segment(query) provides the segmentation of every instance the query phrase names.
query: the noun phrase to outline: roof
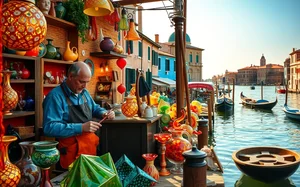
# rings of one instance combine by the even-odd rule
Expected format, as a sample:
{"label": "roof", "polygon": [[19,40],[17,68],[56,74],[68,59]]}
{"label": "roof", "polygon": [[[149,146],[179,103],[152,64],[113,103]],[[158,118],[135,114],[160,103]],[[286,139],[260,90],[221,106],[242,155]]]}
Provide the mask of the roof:
{"label": "roof", "polygon": [[256,65],[252,66],[248,66],[237,70],[256,70],[260,67],[258,66],[254,66]]}
{"label": "roof", "polygon": [[289,54],[292,55],[296,53],[300,53],[300,49],[296,50]]}
{"label": "roof", "polygon": [[167,78],[156,77],[152,77],[152,81],[153,79],[154,81],[168,85],[170,87],[176,87],[176,82],[174,80]]}
{"label": "roof", "polygon": [[[175,42],[175,32],[173,32],[170,36],[168,42],[176,43]],[[191,41],[191,40],[188,34],[186,32],[186,43],[189,43],[190,45]]]}
{"label": "roof", "polygon": [[174,57],[175,59],[175,55],[169,53],[159,50],[158,53],[160,55],[172,57]]}
{"label": "roof", "polygon": [[259,69],[264,69],[268,68],[277,69],[275,68],[282,69],[283,67],[283,66],[278,64],[268,64],[264,66],[260,66]]}
{"label": "roof", "polygon": [[199,50],[204,51],[204,49],[200,48],[190,45],[186,45],[186,48],[193,49],[195,49]]}
{"label": "roof", "polygon": [[155,46],[159,48],[161,48],[161,46],[157,43],[152,40],[141,32],[137,30],[138,33],[141,38],[144,39]]}

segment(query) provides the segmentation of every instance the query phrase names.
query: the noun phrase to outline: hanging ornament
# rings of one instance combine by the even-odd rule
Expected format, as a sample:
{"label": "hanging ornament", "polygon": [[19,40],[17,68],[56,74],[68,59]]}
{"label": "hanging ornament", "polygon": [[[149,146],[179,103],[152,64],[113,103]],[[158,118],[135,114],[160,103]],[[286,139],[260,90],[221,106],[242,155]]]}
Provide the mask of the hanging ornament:
{"label": "hanging ornament", "polygon": [[47,28],[47,23],[45,18],[43,14],[40,10],[33,2],[21,1],[10,1],[2,6],[2,12],[1,17],[2,35],[2,39],[3,45],[10,49],[21,50],[25,51],[30,50],[38,46],[45,39]]}
{"label": "hanging ornament", "polygon": [[119,58],[117,61],[117,66],[121,69],[122,69],[126,66],[127,62],[126,59],[122,58]]}
{"label": "hanging ornament", "polygon": [[117,91],[121,94],[122,94],[126,91],[126,87],[121,83],[117,88]]}

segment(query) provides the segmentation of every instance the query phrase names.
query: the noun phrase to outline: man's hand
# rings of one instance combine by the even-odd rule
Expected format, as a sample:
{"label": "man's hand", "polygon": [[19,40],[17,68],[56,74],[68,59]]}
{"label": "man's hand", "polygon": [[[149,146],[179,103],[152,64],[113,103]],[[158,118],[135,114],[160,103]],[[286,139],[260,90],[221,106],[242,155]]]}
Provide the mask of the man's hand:
{"label": "man's hand", "polygon": [[82,127],[82,131],[85,132],[94,132],[98,130],[102,125],[100,123],[93,121],[89,121],[85,123],[83,123]]}
{"label": "man's hand", "polygon": [[115,117],[115,112],[113,111],[108,112],[110,113],[105,113],[103,114],[103,118],[107,116],[107,119],[114,119]]}

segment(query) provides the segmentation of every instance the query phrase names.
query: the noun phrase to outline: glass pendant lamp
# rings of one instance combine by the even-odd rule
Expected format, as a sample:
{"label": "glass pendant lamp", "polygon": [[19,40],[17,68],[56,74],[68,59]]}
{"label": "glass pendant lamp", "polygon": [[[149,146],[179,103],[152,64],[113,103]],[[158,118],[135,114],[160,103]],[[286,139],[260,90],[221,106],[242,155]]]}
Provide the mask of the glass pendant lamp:
{"label": "glass pendant lamp", "polygon": [[127,12],[125,8],[123,8],[121,12],[121,18],[119,24],[119,29],[122,30],[126,30],[126,32],[129,28],[129,26],[127,16]]}
{"label": "glass pendant lamp", "polygon": [[125,40],[133,40],[131,41],[137,40],[141,40],[141,39],[135,28],[135,23],[133,19],[130,19],[130,28],[125,38]]}
{"label": "glass pendant lamp", "polygon": [[105,16],[111,14],[113,11],[114,13],[114,7],[110,0],[85,0],[84,9],[83,13],[89,16]]}

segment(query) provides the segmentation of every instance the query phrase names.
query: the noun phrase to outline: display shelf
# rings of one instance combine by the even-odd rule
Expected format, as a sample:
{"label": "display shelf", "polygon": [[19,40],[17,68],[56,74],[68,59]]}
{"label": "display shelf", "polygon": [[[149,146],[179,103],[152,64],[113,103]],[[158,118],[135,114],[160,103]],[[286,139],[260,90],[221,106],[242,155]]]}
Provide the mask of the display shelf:
{"label": "display shelf", "polygon": [[35,133],[31,133],[24,135],[20,135],[21,139],[24,140],[26,139],[35,137]]}
{"label": "display shelf", "polygon": [[27,56],[18,55],[14,54],[2,53],[2,56],[6,58],[11,58],[23,60],[36,60],[37,57],[33,57]]}
{"label": "display shelf", "polygon": [[33,79],[11,79],[11,83],[13,84],[14,83],[18,84],[29,83],[35,83],[35,80]]}
{"label": "display shelf", "polygon": [[91,51],[90,56],[101,58],[112,59],[124,58],[128,57],[126,55],[117,53],[112,51],[107,51],[109,52],[92,52]]}
{"label": "display shelf", "polygon": [[4,119],[9,119],[19,117],[23,117],[33,115],[35,115],[35,111],[12,111],[11,113],[5,114],[4,115]]}
{"label": "display shelf", "polygon": [[44,84],[43,87],[53,88],[59,86],[61,84]]}
{"label": "display shelf", "polygon": [[58,18],[45,14],[44,15],[45,17],[48,25],[51,25],[65,29],[75,29],[76,27],[77,26],[73,23],[66,21],[62,19]]}
{"label": "display shelf", "polygon": [[45,58],[43,58],[43,61],[46,63],[50,63],[65,64],[70,64],[70,65],[74,63],[75,62],[69,61],[57,60]]}

